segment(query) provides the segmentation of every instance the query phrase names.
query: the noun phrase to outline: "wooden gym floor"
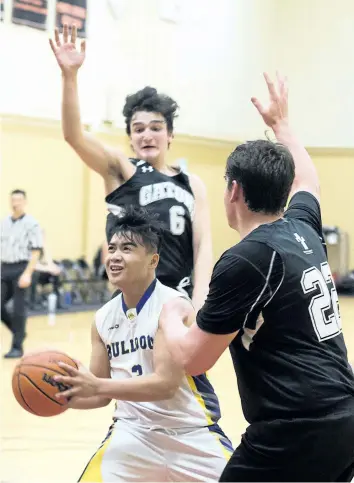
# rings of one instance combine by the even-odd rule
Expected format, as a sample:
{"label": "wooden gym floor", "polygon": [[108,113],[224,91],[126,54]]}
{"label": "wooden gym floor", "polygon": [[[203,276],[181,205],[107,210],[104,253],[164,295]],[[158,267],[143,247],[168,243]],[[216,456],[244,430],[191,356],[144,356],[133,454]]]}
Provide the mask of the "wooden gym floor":
{"label": "wooden gym floor", "polygon": [[[112,404],[105,408],[88,411],[79,411],[69,410],[62,415],[51,418],[42,418],[31,415],[22,409],[13,398],[11,387],[11,375],[16,362],[1,359],[0,412],[0,482],[34,482],[38,483],[61,482],[76,482],[86,464],[105,436],[111,421]],[[50,324],[47,316],[28,319],[28,336],[25,347],[26,351],[47,347],[57,348],[88,364],[90,353],[90,325],[93,317],[93,313],[76,313],[57,316],[54,326]],[[239,442],[241,433],[246,429],[246,423],[242,415],[236,382],[228,351],[210,372],[210,376],[220,400],[223,415],[221,421],[221,426],[236,446]],[[344,334],[348,349],[350,361],[354,361],[354,298],[342,298],[340,302]],[[1,327],[1,353],[7,352],[10,342],[10,336],[6,328]]]}

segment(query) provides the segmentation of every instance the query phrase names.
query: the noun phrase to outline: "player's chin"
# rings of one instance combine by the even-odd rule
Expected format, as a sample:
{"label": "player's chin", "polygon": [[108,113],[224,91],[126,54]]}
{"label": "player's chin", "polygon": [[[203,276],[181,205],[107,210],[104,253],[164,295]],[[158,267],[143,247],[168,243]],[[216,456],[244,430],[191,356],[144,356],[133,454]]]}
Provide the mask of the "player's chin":
{"label": "player's chin", "polygon": [[140,158],[148,162],[153,165],[158,159],[160,154],[160,151],[156,148],[145,148],[147,149],[142,149],[139,154],[140,154]]}
{"label": "player's chin", "polygon": [[108,278],[111,284],[116,285],[116,284],[121,282],[124,281],[124,270],[115,271],[109,270],[107,272]]}

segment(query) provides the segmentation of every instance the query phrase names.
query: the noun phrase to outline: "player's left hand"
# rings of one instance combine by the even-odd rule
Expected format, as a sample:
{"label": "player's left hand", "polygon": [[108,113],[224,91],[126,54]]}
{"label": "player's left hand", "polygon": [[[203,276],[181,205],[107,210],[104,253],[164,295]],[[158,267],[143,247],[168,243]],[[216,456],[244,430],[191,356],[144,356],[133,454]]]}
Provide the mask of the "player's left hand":
{"label": "player's left hand", "polygon": [[81,397],[88,397],[95,396],[98,391],[98,378],[85,367],[81,364],[79,364],[79,368],[77,369],[63,362],[58,362],[59,365],[67,372],[68,376],[64,376],[58,375],[54,376],[54,379],[71,387],[70,389],[56,394],[57,399],[70,398],[74,396]]}
{"label": "player's left hand", "polygon": [[31,285],[32,279],[31,275],[25,272],[23,272],[18,281],[18,286],[21,288],[27,288]]}

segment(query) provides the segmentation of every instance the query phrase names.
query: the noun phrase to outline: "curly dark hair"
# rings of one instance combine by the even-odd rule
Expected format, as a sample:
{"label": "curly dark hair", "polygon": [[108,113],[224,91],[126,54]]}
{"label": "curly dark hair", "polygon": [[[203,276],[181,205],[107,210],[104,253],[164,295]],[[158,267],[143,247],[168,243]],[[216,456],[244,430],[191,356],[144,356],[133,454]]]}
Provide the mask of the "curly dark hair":
{"label": "curly dark hair", "polygon": [[126,126],[126,132],[130,137],[131,131],[130,126],[131,120],[134,114],[139,111],[156,112],[161,114],[166,119],[167,128],[169,133],[173,133],[173,123],[177,115],[176,113],[179,107],[176,101],[167,95],[158,93],[156,89],[152,87],[147,86],[133,94],[127,96],[123,110],[123,114],[125,118]]}
{"label": "curly dark hair", "polygon": [[109,240],[111,240],[114,234],[121,235],[130,241],[133,241],[145,247],[149,253],[152,252],[160,252],[164,227],[163,223],[158,220],[159,215],[145,208],[133,205],[126,205],[122,211],[121,215],[116,217],[115,223],[111,227],[109,233]]}

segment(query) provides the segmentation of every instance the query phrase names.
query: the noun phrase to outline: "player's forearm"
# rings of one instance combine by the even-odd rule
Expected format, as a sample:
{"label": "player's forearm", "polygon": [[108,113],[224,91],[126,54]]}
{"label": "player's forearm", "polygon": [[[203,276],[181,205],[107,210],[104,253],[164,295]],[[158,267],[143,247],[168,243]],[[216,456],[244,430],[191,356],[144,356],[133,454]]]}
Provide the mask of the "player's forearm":
{"label": "player's forearm", "polygon": [[192,376],[197,376],[206,372],[213,367],[231,341],[237,334],[237,332],[226,336],[228,339],[225,343],[225,335],[216,337],[220,340],[215,339],[211,342],[207,337],[207,340],[195,321],[189,328],[184,325],[183,316],[174,310],[169,311],[164,308],[159,321],[160,325],[163,329],[164,336],[167,347],[174,361],[178,362],[179,366],[182,367],[185,373]]}
{"label": "player's forearm", "polygon": [[86,410],[100,408],[107,406],[111,402],[110,398],[99,396],[93,396],[86,398],[77,397],[73,396],[70,400],[68,404],[69,408],[73,409],[82,410]]}
{"label": "player's forearm", "polygon": [[83,137],[83,132],[81,123],[78,88],[77,73],[72,73],[70,74],[66,74],[62,76],[62,129],[65,140],[71,145],[75,146]]}
{"label": "player's forearm", "polygon": [[156,374],[152,374],[147,376],[139,376],[124,380],[102,379],[99,380],[98,389],[98,396],[119,400],[122,400],[136,402],[145,402],[163,400],[169,399],[173,397],[177,388],[168,381],[162,379]]}
{"label": "player's forearm", "polygon": [[305,148],[302,144],[296,137],[289,126],[287,122],[282,122],[273,127],[274,133],[278,142],[286,146],[292,154],[295,165],[295,173],[294,186],[305,186],[312,189],[319,194],[319,180],[315,166],[310,156]]}
{"label": "player's forearm", "polygon": [[212,249],[211,244],[205,242],[199,247],[195,249],[194,274],[194,287],[192,299],[193,306],[196,312],[202,307],[207,297],[209,289],[209,285],[212,272],[213,264]]}
{"label": "player's forearm", "polygon": [[32,250],[31,253],[31,257],[28,263],[24,272],[29,275],[32,275],[36,267],[36,265],[40,257],[41,251],[42,250]]}
{"label": "player's forearm", "polygon": [[162,329],[168,349],[174,361],[183,367],[186,372],[190,374],[191,363],[194,359],[194,342],[190,336],[191,334],[189,329],[185,324],[186,314],[172,301],[168,303],[163,309],[160,316],[159,324]]}

